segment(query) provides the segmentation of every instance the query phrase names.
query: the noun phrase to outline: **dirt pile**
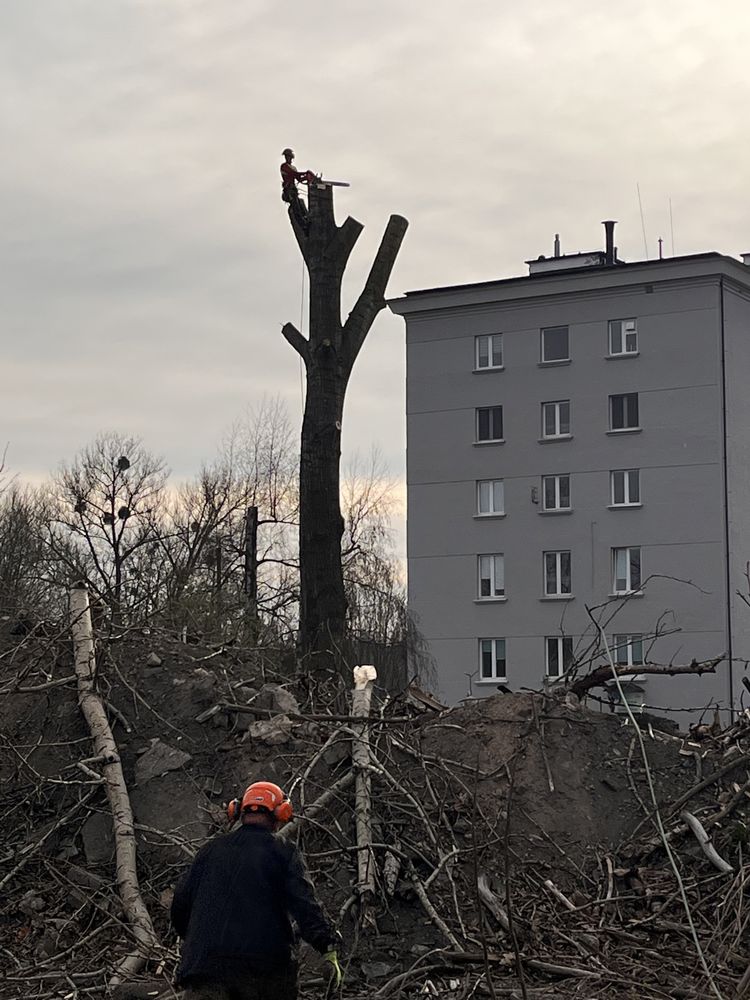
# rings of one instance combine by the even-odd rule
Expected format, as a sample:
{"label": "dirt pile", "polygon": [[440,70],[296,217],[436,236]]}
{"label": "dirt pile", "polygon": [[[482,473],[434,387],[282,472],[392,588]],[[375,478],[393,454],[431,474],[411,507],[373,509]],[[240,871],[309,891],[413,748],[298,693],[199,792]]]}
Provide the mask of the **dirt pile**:
{"label": "dirt pile", "polygon": [[[363,900],[358,892],[351,747],[358,720],[349,717],[347,692],[334,684],[311,687],[291,682],[276,658],[258,651],[189,646],[154,635],[140,635],[100,648],[99,677],[122,758],[136,819],[141,887],[163,945],[144,974],[166,995],[178,952],[167,918],[171,887],[199,845],[224,829],[224,804],[250,781],[264,776],[288,787],[300,819],[285,831],[299,842],[326,907],[344,935],[345,997],[703,997],[711,993],[675,877],[656,830],[646,770],[636,732],[618,716],[590,713],[576,701],[533,695],[501,695],[452,710],[429,709],[419,696],[375,700],[371,721],[375,895]],[[0,651],[0,732],[1,828],[0,837],[0,961],[3,998],[109,996],[108,975],[130,943],[113,882],[111,822],[76,701],[75,683],[62,682],[71,672],[67,640],[31,638]],[[644,725],[643,738],[650,775],[677,861],[705,965],[722,996],[731,996],[748,965],[747,918],[750,720],[742,718],[728,732],[708,731],[692,742],[657,724]],[[686,808],[703,823],[728,871],[713,866],[679,812]],[[306,952],[302,972],[303,993],[318,994],[323,983],[319,964]]]}

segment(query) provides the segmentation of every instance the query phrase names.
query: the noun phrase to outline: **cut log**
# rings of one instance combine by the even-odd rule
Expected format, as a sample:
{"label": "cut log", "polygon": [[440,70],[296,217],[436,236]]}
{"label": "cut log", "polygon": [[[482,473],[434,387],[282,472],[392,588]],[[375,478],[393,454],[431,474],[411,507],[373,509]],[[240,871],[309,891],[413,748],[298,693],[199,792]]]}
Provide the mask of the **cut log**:
{"label": "cut log", "polygon": [[[357,847],[357,866],[358,872],[357,891],[360,902],[360,917],[363,923],[372,923],[370,910],[375,894],[375,868],[372,849],[371,796],[371,754],[369,736],[369,722],[353,724],[354,736],[352,750],[352,762],[355,775],[355,816]],[[352,716],[369,717],[373,685],[378,673],[373,665],[354,667],[354,688],[352,694]]]}
{"label": "cut log", "polygon": [[699,820],[694,815],[687,811],[681,812],[681,818],[686,824],[694,835],[698,842],[703,852],[712,864],[721,872],[725,874],[734,871],[733,867],[719,855],[712,843],[710,837]]}
{"label": "cut log", "polygon": [[71,630],[74,652],[74,663],[78,689],[78,703],[90,731],[95,753],[102,761],[102,772],[112,817],[115,849],[117,887],[126,917],[136,942],[136,949],[121,961],[110,982],[113,986],[139,971],[158,945],[158,940],[148,911],[141,896],[136,866],[136,844],[132,810],[117,746],[108,721],[105,706],[96,686],[96,662],[88,591],[85,584],[77,584],[70,591]]}

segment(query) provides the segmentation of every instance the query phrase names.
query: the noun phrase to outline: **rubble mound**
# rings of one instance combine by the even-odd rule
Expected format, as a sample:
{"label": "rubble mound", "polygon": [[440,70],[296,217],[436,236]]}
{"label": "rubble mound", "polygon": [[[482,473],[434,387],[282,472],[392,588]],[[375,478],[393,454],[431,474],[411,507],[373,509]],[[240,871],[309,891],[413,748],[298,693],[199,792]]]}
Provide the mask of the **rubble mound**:
{"label": "rubble mound", "polygon": [[[141,634],[98,649],[99,682],[124,768],[135,818],[141,891],[161,941],[137,985],[108,986],[118,959],[132,948],[115,884],[111,819],[80,711],[66,641],[26,641],[0,675],[0,780],[2,784],[0,847],[0,997],[168,996],[179,949],[166,919],[174,882],[203,841],[226,830],[225,804],[253,779],[272,779],[289,789],[298,817],[282,834],[298,842],[326,908],[341,930],[346,977],[343,998],[447,997],[588,998],[737,996],[742,977],[750,984],[747,922],[750,834],[750,719],[742,717],[727,730],[705,728],[700,740],[676,733],[671,723],[643,720],[641,733],[619,715],[591,712],[572,697],[505,693],[448,710],[414,687],[393,698],[376,689],[369,725],[352,713],[345,685],[297,682],[266,651],[190,645]],[[365,849],[374,866],[374,888],[358,885],[358,837],[352,745],[369,736],[370,846]],[[322,995],[325,974],[315,956],[303,949],[301,995]],[[659,830],[650,789],[679,872],[678,882]]]}

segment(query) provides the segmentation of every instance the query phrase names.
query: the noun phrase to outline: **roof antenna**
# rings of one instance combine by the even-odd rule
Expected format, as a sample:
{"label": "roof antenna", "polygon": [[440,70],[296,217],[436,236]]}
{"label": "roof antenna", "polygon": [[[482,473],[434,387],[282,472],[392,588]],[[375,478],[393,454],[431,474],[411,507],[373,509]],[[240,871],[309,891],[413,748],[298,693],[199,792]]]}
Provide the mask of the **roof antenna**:
{"label": "roof antenna", "polygon": [[671,239],[671,246],[672,256],[675,256],[674,231],[673,219],[672,200],[670,195],[669,200],[669,215],[670,219]]}
{"label": "roof antenna", "polygon": [[646,259],[648,259],[648,252],[646,234],[645,222],[643,209],[640,190],[639,182],[637,182],[637,191],[643,236],[645,253]]}
{"label": "roof antenna", "polygon": [[658,239],[659,253],[659,259],[662,260],[663,258],[663,242],[664,242],[663,238],[659,237]]}

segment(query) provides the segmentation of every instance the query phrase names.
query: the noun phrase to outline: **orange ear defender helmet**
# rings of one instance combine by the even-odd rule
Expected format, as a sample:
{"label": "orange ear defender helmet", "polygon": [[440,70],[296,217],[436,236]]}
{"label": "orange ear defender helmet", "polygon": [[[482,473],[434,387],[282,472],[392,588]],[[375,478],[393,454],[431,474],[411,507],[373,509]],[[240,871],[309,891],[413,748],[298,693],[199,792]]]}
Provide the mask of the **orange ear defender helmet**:
{"label": "orange ear defender helmet", "polygon": [[265,811],[273,815],[277,822],[282,825],[288,823],[293,817],[293,810],[292,805],[283,791],[279,786],[270,782],[260,781],[252,784],[246,789],[241,799],[235,798],[228,804],[227,815],[230,822],[236,821],[245,812]]}

